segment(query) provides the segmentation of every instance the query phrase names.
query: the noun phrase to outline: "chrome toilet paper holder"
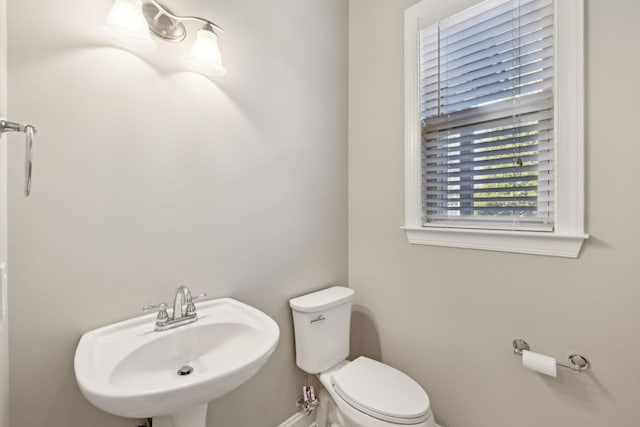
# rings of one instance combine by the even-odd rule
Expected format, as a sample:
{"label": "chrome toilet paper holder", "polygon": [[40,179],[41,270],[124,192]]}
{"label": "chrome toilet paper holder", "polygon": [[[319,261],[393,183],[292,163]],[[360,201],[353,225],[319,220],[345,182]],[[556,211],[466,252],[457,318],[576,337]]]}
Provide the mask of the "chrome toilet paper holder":
{"label": "chrome toilet paper holder", "polygon": [[[561,363],[556,363],[558,366],[569,369],[575,372],[582,372],[590,368],[590,363],[588,359],[583,355],[577,353],[573,353],[568,356],[569,366]],[[530,351],[530,347],[528,343],[521,339],[514,339],[512,343],[513,349],[513,353],[516,355],[522,356],[523,349],[524,350]]]}

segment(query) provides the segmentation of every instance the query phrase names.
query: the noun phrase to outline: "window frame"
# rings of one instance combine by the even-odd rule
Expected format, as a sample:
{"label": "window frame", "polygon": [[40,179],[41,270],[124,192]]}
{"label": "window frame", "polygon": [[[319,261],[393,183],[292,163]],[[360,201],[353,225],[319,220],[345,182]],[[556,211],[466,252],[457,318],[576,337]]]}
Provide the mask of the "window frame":
{"label": "window frame", "polygon": [[419,30],[422,24],[434,23],[477,4],[484,0],[457,0],[445,2],[441,0],[424,0],[405,10],[405,224],[402,228],[410,244],[416,244],[577,258],[583,243],[589,237],[584,230],[584,0],[554,0],[555,56],[554,98],[555,124],[554,129],[555,159],[555,206],[554,231],[518,231],[470,228],[449,228],[422,224],[421,187],[421,135],[419,97]]}

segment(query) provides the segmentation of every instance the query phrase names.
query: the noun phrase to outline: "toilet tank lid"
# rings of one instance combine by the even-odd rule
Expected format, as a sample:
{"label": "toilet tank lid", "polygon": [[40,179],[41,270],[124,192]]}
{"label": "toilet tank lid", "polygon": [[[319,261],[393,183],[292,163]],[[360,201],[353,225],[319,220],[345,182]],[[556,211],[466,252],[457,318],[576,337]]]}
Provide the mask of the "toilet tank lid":
{"label": "toilet tank lid", "polygon": [[342,286],[336,286],[318,291],[292,299],[289,302],[292,309],[299,312],[313,312],[322,311],[349,302],[353,299],[354,292],[352,289]]}

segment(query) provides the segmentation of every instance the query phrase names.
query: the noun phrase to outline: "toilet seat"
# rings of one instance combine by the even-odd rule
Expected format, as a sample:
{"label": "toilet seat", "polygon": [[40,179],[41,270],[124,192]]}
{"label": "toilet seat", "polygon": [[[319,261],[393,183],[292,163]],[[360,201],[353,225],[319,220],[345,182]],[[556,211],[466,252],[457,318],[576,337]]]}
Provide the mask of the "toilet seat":
{"label": "toilet seat", "polygon": [[353,407],[366,414],[381,420],[399,424],[417,424],[429,418],[430,414],[430,404],[428,396],[421,386],[410,377],[398,370],[382,363],[361,356],[352,362],[344,366],[332,375],[331,382],[337,394]]}

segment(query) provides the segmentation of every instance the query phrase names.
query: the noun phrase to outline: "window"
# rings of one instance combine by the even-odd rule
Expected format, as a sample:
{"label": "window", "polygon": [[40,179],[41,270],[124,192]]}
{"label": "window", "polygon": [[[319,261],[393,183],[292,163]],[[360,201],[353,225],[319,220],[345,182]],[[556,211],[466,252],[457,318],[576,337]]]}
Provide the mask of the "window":
{"label": "window", "polygon": [[553,0],[530,0],[519,6],[504,0],[491,0],[420,30],[420,114],[422,134],[422,205],[424,223],[456,227],[468,227],[553,230],[553,107],[554,50],[553,45]]}
{"label": "window", "polygon": [[583,229],[583,106],[582,5],[580,0],[520,0],[452,1],[424,0],[405,12],[406,100],[406,198],[405,229],[410,243],[577,257],[585,236]]}

